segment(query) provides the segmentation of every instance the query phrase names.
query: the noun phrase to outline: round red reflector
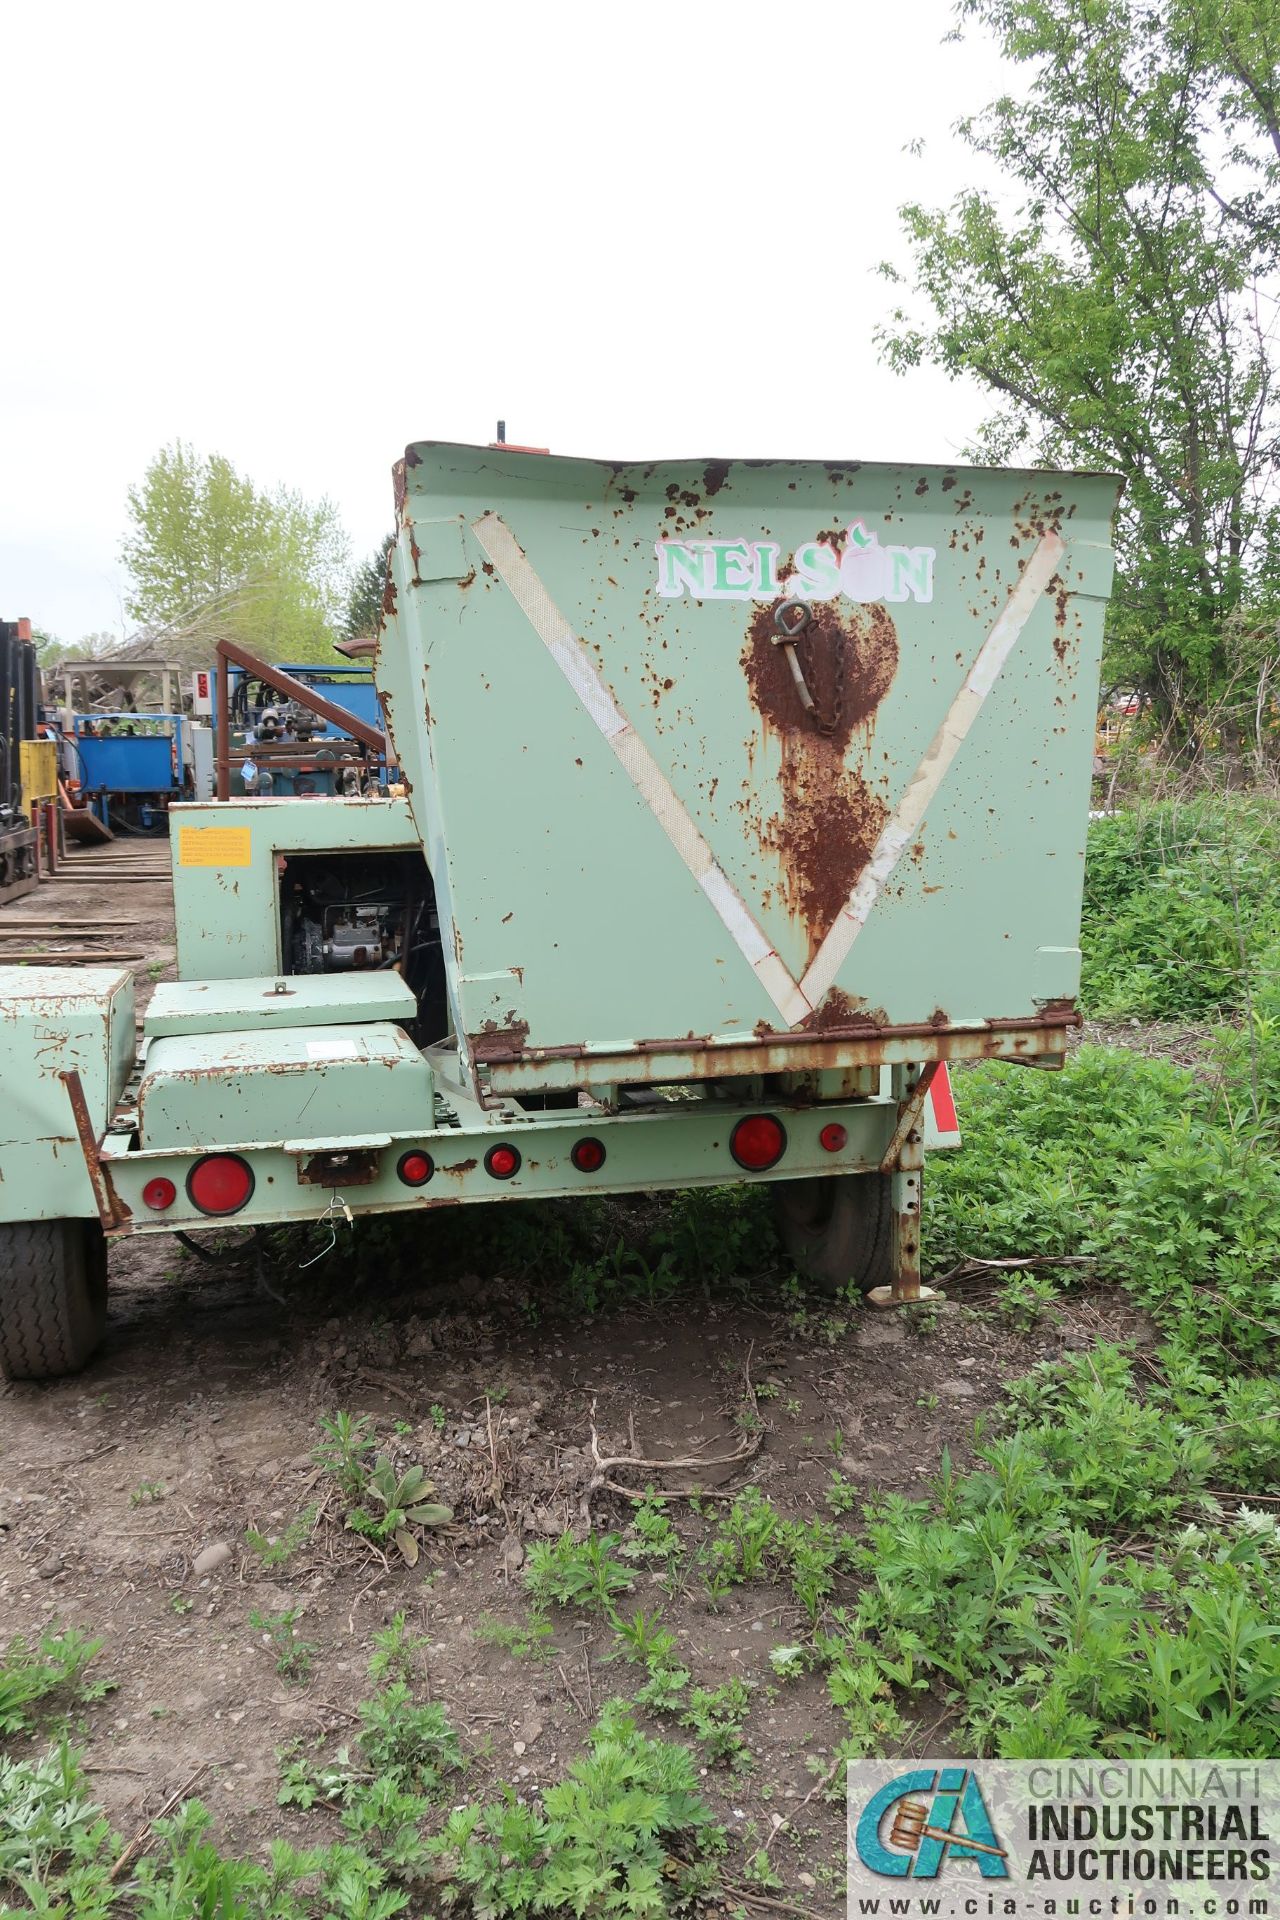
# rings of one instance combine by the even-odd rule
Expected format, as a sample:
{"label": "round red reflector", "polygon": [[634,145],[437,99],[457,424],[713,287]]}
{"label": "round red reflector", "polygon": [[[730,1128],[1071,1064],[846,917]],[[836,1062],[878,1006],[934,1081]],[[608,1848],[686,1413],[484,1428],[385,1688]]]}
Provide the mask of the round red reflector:
{"label": "round red reflector", "polygon": [[766,1170],[776,1164],[786,1149],[786,1135],[782,1125],[773,1115],[753,1115],[738,1122],[730,1137],[730,1152],[737,1164],[750,1171]]}
{"label": "round red reflector", "polygon": [[194,1165],[187,1178],[186,1189],[190,1201],[203,1214],[216,1216],[229,1215],[242,1209],[253,1194],[255,1182],[253,1171],[244,1159],[234,1154],[217,1154],[206,1156]]}
{"label": "round red reflector", "polygon": [[148,1181],[143,1187],[142,1198],[145,1205],[151,1210],[160,1211],[168,1209],[176,1200],[176,1187],[173,1181],[164,1177],[157,1177]]}
{"label": "round red reflector", "polygon": [[402,1155],[397,1164],[397,1174],[402,1183],[412,1187],[421,1187],[431,1180],[434,1170],[433,1162],[429,1155],[419,1150],[410,1150]]}
{"label": "round red reflector", "polygon": [[512,1146],[504,1144],[492,1147],[486,1154],[484,1164],[487,1172],[493,1177],[500,1179],[508,1179],[516,1173],[522,1163],[519,1151]]}
{"label": "round red reflector", "polygon": [[588,1137],[576,1142],[571,1151],[571,1160],[576,1169],[583,1172],[594,1172],[604,1165],[606,1157],[606,1149],[601,1141],[593,1137]]}
{"label": "round red reflector", "polygon": [[830,1153],[840,1152],[846,1146],[848,1137],[846,1128],[838,1123],[829,1123],[821,1129],[819,1136],[820,1144],[824,1150]]}

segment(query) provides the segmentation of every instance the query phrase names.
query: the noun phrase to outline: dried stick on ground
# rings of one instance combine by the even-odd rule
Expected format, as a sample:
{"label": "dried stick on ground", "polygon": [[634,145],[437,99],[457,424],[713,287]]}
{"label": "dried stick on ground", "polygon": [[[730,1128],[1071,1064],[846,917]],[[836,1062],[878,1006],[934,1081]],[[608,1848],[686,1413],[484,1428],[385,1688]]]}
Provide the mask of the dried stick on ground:
{"label": "dried stick on ground", "polygon": [[787,1817],[774,1828],[766,1839],[761,1850],[766,1856],[771,1845],[780,1835],[789,1830],[794,1830],[798,1816],[813,1799],[828,1788],[847,1764],[844,1754],[838,1754],[831,1766],[815,1783]]}
{"label": "dried stick on ground", "polygon": [[802,1917],[801,1920],[822,1920],[815,1910],[801,1905],[776,1899],[725,1881],[721,1886],[728,1897],[745,1905]]}
{"label": "dried stick on ground", "polygon": [[[598,1431],[595,1424],[596,1403],[593,1399],[590,1444],[595,1469],[581,1499],[581,1513],[589,1530],[592,1524],[590,1503],[596,1493],[606,1488],[633,1500],[643,1498],[643,1491],[625,1488],[610,1477],[616,1468],[630,1468],[667,1473],[673,1469],[697,1472],[709,1467],[738,1465],[754,1456],[759,1448],[763,1432],[754,1387],[750,1377],[749,1356],[744,1372],[746,1394],[752,1414],[752,1429],[731,1453],[716,1455],[673,1456],[661,1459],[629,1454],[605,1456],[600,1451]],[[660,1497],[669,1498],[704,1497],[704,1489],[693,1486],[688,1488],[664,1488]],[[718,1493],[707,1497],[726,1497]]]}
{"label": "dried stick on ground", "polygon": [[109,1871],[108,1880],[112,1883],[117,1881],[149,1839],[155,1821],[164,1818],[185,1798],[208,1767],[216,1763],[212,1761],[204,1761],[183,1785],[169,1797],[156,1815],[142,1826],[127,1845]]}
{"label": "dried stick on ground", "polygon": [[986,1259],[973,1256],[967,1257],[945,1274],[938,1277],[932,1284],[942,1286],[960,1279],[982,1275],[1042,1268],[1071,1267],[1091,1267],[1097,1264],[1096,1256],[1041,1255]]}

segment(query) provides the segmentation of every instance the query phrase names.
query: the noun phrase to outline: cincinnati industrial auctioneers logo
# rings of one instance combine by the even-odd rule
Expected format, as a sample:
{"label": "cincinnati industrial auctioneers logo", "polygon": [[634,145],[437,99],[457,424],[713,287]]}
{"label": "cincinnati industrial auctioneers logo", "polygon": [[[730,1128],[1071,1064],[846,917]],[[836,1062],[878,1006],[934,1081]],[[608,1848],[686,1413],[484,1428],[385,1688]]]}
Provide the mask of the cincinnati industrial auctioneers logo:
{"label": "cincinnati industrial auctioneers logo", "polygon": [[951,1758],[911,1762],[851,1761],[847,1767],[848,1920],[1280,1920],[1280,1905],[1270,1893],[1280,1856],[1280,1764],[1260,1761],[1007,1761]]}
{"label": "cincinnati industrial auctioneers logo", "polygon": [[975,1771],[967,1767],[917,1769],[892,1778],[867,1800],[858,1815],[853,1837],[858,1858],[869,1871],[885,1877],[934,1879],[949,1861],[973,1861],[984,1878],[1008,1878],[1007,1852],[999,1839]]}
{"label": "cincinnati industrial auctioneers logo", "polygon": [[879,535],[858,518],[843,533],[800,543],[786,568],[781,568],[779,543],[753,539],[659,540],[654,544],[658,565],[656,589],[659,597],[768,602],[781,597],[825,602],[842,596],[856,602],[932,602],[936,548],[882,544]]}

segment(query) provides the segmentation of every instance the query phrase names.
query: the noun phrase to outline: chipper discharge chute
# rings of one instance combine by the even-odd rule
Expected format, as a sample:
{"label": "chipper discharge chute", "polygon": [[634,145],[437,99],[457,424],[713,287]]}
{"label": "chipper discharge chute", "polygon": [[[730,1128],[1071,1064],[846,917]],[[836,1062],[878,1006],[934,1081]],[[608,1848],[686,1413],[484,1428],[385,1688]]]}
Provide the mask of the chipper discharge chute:
{"label": "chipper discharge chute", "polygon": [[[767,461],[621,465],[426,442],[410,448],[396,474],[398,522],[375,673],[404,797],[174,808],[172,816],[181,979],[158,992],[132,1099],[90,1112],[77,1202],[108,1234],[386,1210],[495,1199],[762,1181],[774,1187],[784,1244],[817,1279],[894,1299],[917,1296],[923,1148],[956,1142],[946,1063],[985,1058],[1058,1065],[1073,1023],[1092,734],[1116,481],[1099,475]],[[54,1191],[0,1188],[14,1222],[61,1218]]]}

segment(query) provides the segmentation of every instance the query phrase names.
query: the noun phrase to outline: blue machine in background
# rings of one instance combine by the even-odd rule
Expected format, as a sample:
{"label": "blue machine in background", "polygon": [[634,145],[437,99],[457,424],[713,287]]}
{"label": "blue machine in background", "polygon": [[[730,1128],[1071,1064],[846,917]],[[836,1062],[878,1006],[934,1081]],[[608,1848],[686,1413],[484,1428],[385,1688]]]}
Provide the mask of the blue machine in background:
{"label": "blue machine in background", "polygon": [[[369,725],[385,731],[382,713],[370,667],[353,664],[279,663],[272,664]],[[270,708],[282,714],[294,712],[287,701],[262,682],[255,682],[253,675],[233,664],[229,668],[233,728],[255,728],[263,713]],[[313,738],[339,732],[313,715],[305,715]],[[214,722],[217,715],[217,683],[214,675],[211,684]]]}
{"label": "blue machine in background", "polygon": [[[286,767],[274,760],[271,765],[271,790],[277,795],[333,792],[335,775],[333,758],[325,752],[326,743],[352,739],[351,734],[284,697],[245,668],[232,663],[227,667],[230,691],[230,724],[235,748],[252,754],[254,746],[266,737],[277,742],[284,736],[296,744],[298,757],[314,764]],[[385,732],[383,717],[370,667],[356,664],[279,663],[272,664],[368,726]],[[218,700],[217,675],[211,676],[212,722],[216,732]],[[274,716],[271,732],[264,732],[263,722],[266,715]],[[394,778],[394,770],[383,767],[381,779]]]}
{"label": "blue machine in background", "polygon": [[147,831],[164,825],[168,804],[184,794],[183,715],[123,711],[115,713],[74,714],[70,742],[72,750],[71,778],[79,781],[83,796],[105,826],[122,823]]}

